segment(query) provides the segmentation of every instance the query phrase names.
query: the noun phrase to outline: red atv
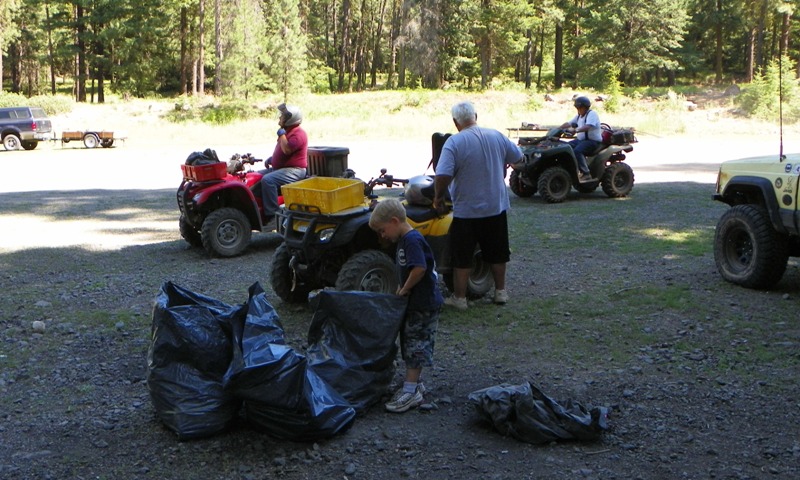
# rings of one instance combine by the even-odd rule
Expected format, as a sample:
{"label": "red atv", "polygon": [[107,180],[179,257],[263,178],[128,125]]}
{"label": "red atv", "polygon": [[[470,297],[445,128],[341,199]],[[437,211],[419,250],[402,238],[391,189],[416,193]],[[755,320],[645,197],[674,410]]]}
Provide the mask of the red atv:
{"label": "red atv", "polygon": [[213,150],[193,153],[182,167],[184,178],[177,191],[177,201],[180,212],[179,226],[181,235],[191,246],[202,246],[211,256],[230,257],[241,254],[249,244],[252,231],[270,231],[272,222],[267,222],[263,214],[260,187],[261,173],[251,170],[245,171],[245,165],[253,165],[260,160],[249,154],[233,156],[227,164],[220,161]]}

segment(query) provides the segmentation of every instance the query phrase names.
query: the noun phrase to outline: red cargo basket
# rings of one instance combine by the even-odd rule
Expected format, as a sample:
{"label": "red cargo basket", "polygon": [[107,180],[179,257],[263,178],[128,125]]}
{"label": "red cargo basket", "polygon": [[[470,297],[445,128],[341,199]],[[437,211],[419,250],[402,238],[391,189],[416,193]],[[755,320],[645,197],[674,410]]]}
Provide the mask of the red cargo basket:
{"label": "red cargo basket", "polygon": [[182,164],[181,167],[183,174],[185,180],[202,182],[206,181],[221,180],[227,176],[227,164],[224,162],[218,162],[216,163],[201,165],[190,165]]}

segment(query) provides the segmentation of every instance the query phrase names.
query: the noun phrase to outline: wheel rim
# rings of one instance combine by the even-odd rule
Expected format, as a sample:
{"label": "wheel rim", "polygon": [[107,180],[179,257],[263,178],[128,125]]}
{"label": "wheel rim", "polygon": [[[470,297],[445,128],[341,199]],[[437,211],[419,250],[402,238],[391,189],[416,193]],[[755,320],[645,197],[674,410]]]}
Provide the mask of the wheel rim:
{"label": "wheel rim", "polygon": [[221,223],[217,229],[217,240],[220,245],[227,248],[232,247],[238,244],[242,236],[243,228],[238,222],[232,220],[228,220]]}
{"label": "wheel rim", "polygon": [[376,292],[388,292],[391,283],[382,269],[374,268],[368,271],[363,275],[359,284],[359,288],[361,291]]}
{"label": "wheel rim", "polygon": [[619,170],[614,177],[613,182],[614,186],[619,190],[623,190],[628,184],[628,180],[626,172]]}
{"label": "wheel rim", "polygon": [[97,139],[93,135],[89,135],[84,138],[84,143],[87,148],[93,148],[97,146]]}
{"label": "wheel rim", "polygon": [[725,245],[725,256],[729,265],[738,271],[745,270],[752,262],[754,253],[753,242],[748,233],[740,228],[730,233]]}
{"label": "wheel rim", "polygon": [[11,135],[4,139],[4,145],[7,149],[11,150],[15,150],[19,149],[19,143],[15,136]]}

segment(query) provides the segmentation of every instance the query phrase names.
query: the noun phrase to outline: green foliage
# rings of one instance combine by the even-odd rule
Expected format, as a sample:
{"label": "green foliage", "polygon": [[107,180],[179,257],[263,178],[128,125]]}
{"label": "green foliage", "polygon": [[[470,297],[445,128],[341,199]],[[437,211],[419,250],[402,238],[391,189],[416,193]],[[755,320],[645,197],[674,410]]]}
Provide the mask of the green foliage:
{"label": "green foliage", "polygon": [[65,113],[71,111],[74,103],[71,98],[61,95],[52,96],[40,95],[29,97],[20,94],[0,92],[0,107],[30,106],[41,107],[49,115],[55,115]]}
{"label": "green foliage", "polygon": [[[797,101],[800,97],[800,90],[794,72],[794,63],[786,57],[782,63],[782,72],[780,62],[774,60],[769,63],[766,72],[759,72],[755,77],[750,85],[743,89],[742,93],[737,97],[736,102],[741,110],[750,117],[771,121],[778,121],[782,112],[783,122],[792,123],[800,122],[800,106]],[[782,94],[783,102],[779,101]]]}
{"label": "green foliage", "polygon": [[617,113],[622,105],[622,86],[619,77],[620,71],[618,66],[614,65],[609,65],[606,69],[606,82],[604,86],[603,91],[608,95],[608,99],[604,103],[605,110],[611,113]]}
{"label": "green foliage", "polygon": [[174,123],[186,123],[195,121],[199,121],[215,125],[228,125],[232,123],[258,117],[259,113],[257,109],[243,101],[230,100],[217,104],[200,104],[200,102],[185,98],[176,104],[172,111],[166,113],[164,117],[168,120]]}

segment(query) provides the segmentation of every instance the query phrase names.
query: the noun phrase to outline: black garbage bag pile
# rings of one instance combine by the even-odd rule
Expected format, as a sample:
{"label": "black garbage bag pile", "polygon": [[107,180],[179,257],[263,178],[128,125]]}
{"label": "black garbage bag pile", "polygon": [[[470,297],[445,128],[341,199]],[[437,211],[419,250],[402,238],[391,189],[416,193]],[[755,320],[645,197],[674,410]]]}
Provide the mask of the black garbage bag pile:
{"label": "black garbage bag pile", "polygon": [[306,358],[285,344],[283,330],[275,310],[267,301],[260,285],[250,287],[250,298],[245,316],[233,319],[234,350],[232,363],[225,377],[225,385],[235,396],[244,400],[246,417],[255,427],[279,438],[302,441],[329,437],[347,429],[355,417],[355,411],[341,395],[310,369]]}
{"label": "black garbage bag pile", "polygon": [[223,388],[223,378],[232,359],[230,319],[237,314],[238,308],[189,291],[167,282],[158,294],[154,308],[150,347],[148,353],[148,372],[147,383],[154,406],[164,424],[177,433],[181,440],[211,435],[225,429],[236,418],[241,402]]}
{"label": "black garbage bag pile", "polygon": [[391,382],[394,374],[394,362],[397,352],[396,339],[401,325],[407,302],[403,297],[370,292],[354,292],[322,291],[311,300],[311,305],[315,312],[309,328],[307,355],[310,367],[329,384],[343,395],[358,413],[362,413],[379,401]]}
{"label": "black garbage bag pile", "polygon": [[[238,417],[243,404],[246,423],[279,438],[302,441],[326,438],[345,431],[352,423],[356,414],[381,397],[393,375],[394,341],[404,314],[405,302],[391,301],[396,296],[353,292],[322,292],[317,297],[318,307],[309,337],[317,340],[309,348],[308,358],[286,345],[284,331],[277,314],[258,283],[250,286],[247,304],[232,306],[166,282],[157,297],[153,315],[152,336],[148,357],[148,387],[157,416],[183,440],[212,435],[229,427]],[[351,311],[353,317],[373,319],[372,328],[365,324],[351,332],[340,331],[360,324],[344,312],[344,304],[359,306]],[[328,307],[335,312],[319,312]]]}
{"label": "black garbage bag pile", "polygon": [[608,430],[607,419],[608,409],[604,407],[595,407],[588,409],[568,399],[563,406],[545,394],[532,383],[518,385],[510,385],[502,384],[473,392],[469,395],[469,399],[484,418],[490,421],[494,428],[502,434],[533,444],[543,444],[563,440],[593,441],[599,439],[603,431]]}

